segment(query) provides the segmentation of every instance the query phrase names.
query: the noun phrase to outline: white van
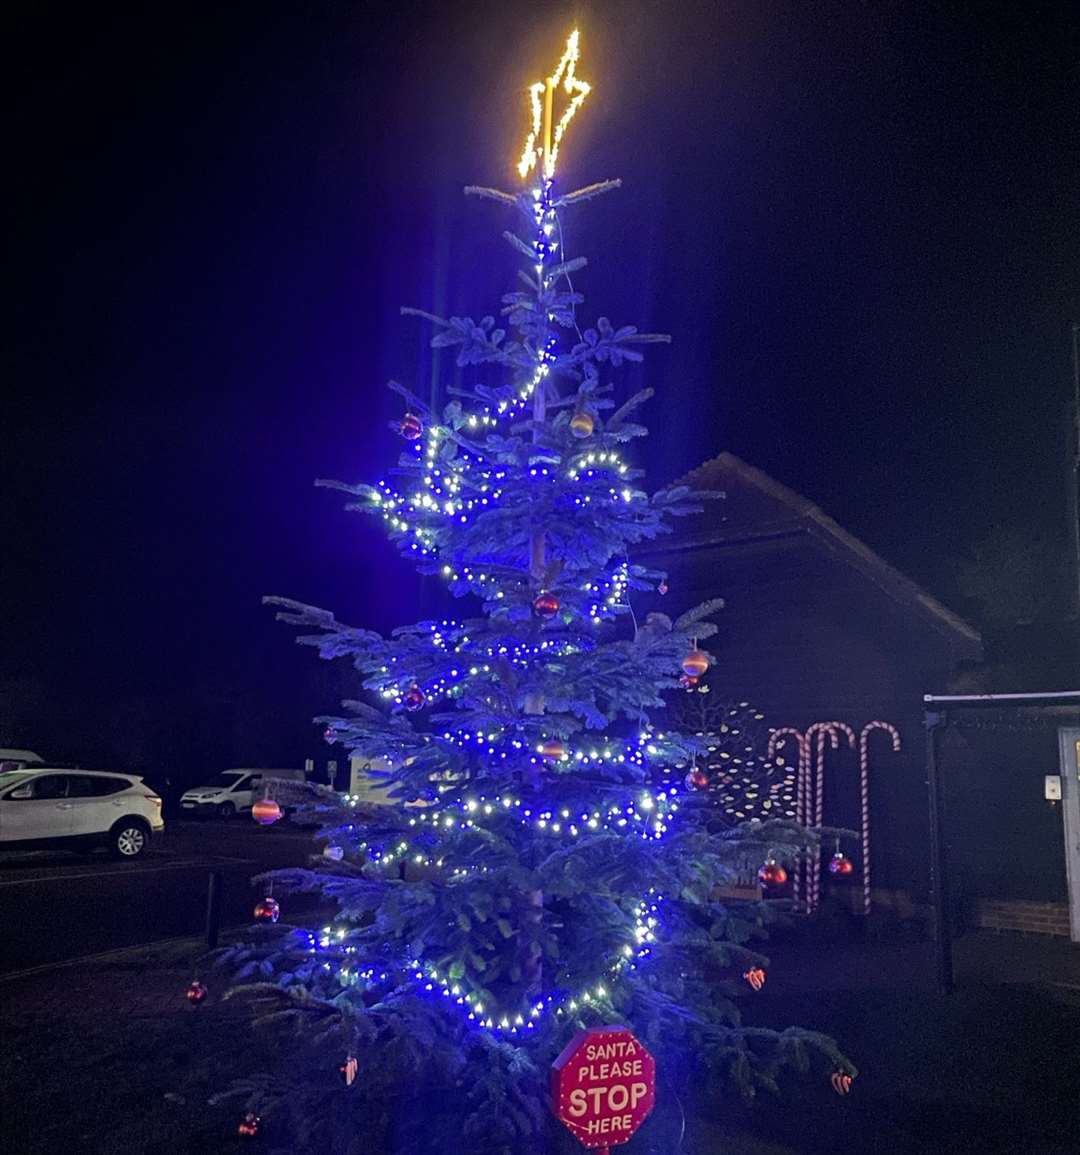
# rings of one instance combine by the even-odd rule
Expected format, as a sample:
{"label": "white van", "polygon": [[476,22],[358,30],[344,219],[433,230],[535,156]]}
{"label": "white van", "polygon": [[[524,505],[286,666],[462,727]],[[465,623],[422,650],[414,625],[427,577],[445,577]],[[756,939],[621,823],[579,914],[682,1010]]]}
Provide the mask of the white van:
{"label": "white van", "polygon": [[229,818],[238,813],[249,812],[255,802],[264,796],[263,779],[282,779],[294,781],[304,781],[304,771],[292,769],[237,768],[224,771],[202,785],[192,788],[183,794],[180,801],[181,812],[192,814],[215,814],[223,818]]}
{"label": "white van", "polygon": [[0,748],[0,773],[10,772],[36,766],[44,766],[44,760],[37,754],[32,751],[22,749]]}

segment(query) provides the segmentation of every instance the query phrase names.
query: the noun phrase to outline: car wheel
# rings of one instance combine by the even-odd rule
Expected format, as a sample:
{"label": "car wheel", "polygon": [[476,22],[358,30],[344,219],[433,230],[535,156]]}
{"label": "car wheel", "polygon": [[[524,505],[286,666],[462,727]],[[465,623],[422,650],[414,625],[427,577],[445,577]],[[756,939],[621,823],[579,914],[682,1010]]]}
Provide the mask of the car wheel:
{"label": "car wheel", "polygon": [[138,857],[145,851],[149,843],[149,831],[145,823],[140,820],[132,818],[122,820],[113,827],[110,837],[110,848],[114,857],[126,860]]}
{"label": "car wheel", "polygon": [[220,817],[227,820],[233,817],[236,812],[236,806],[231,802],[227,801],[220,804],[218,808],[218,813]]}

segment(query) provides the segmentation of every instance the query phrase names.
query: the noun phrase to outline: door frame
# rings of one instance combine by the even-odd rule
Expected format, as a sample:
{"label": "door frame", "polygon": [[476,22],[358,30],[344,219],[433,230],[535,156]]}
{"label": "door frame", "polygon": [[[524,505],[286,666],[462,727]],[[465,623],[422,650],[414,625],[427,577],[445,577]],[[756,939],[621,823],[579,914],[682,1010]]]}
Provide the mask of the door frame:
{"label": "door frame", "polygon": [[1065,857],[1069,896],[1070,924],[1070,937],[1073,942],[1080,943],[1080,727],[1061,727],[1059,732],[1060,770],[1061,775]]}

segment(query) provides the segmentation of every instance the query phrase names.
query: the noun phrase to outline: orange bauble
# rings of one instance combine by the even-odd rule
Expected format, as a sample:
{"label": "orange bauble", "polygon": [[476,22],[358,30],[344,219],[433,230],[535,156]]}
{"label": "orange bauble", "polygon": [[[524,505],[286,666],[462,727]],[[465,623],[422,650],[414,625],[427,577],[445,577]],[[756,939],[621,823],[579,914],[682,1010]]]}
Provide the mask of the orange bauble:
{"label": "orange bauble", "polygon": [[191,1004],[197,1006],[203,1002],[207,996],[208,991],[205,985],[199,980],[195,978],[192,982],[186,992],[186,997]]}
{"label": "orange bauble", "polygon": [[252,817],[259,825],[270,825],[282,818],[282,809],[274,799],[263,799],[254,803],[252,810]]}
{"label": "orange bauble", "polygon": [[540,752],[543,757],[552,760],[559,760],[563,758],[566,752],[565,747],[562,741],[558,739],[549,739],[541,745]]}
{"label": "orange bauble", "polygon": [[259,1132],[260,1119],[255,1113],[248,1112],[238,1126],[238,1133],[240,1136],[251,1137],[257,1136]]}
{"label": "orange bauble", "polygon": [[586,410],[580,410],[575,413],[570,422],[570,429],[574,436],[581,439],[591,436],[594,430],[594,420],[590,413]]}
{"label": "orange bauble", "polygon": [[409,440],[417,440],[421,435],[423,426],[419,417],[411,413],[407,413],[401,422],[400,429],[402,436]]}
{"label": "orange bauble", "polygon": [[682,669],[686,675],[698,678],[705,674],[708,669],[710,661],[708,654],[701,650],[695,648],[682,660]]}

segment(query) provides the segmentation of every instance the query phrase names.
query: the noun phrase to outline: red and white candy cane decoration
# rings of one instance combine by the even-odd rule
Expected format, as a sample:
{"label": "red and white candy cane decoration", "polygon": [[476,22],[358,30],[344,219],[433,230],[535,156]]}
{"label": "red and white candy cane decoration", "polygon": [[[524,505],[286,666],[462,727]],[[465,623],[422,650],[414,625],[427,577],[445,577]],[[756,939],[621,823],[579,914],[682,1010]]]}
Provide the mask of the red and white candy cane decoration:
{"label": "red and white candy cane decoration", "polygon": [[[796,788],[796,821],[801,824],[805,824],[804,794],[808,789],[808,781],[810,773],[810,746],[807,737],[795,727],[784,727],[774,730],[770,735],[768,749],[768,757],[770,761],[776,758],[780,745],[789,739],[795,740],[798,751],[798,766]],[[801,857],[794,865],[793,874],[793,894],[797,906],[803,865]]]}
{"label": "red and white candy cane decoration", "polygon": [[892,750],[898,753],[901,748],[901,740],[899,732],[893,724],[875,719],[863,727],[859,739],[861,806],[862,876],[864,914],[869,915],[871,908],[871,898],[869,792],[869,740],[875,730],[880,730],[890,735]]}
{"label": "red and white candy cane decoration", "polygon": [[[837,721],[817,722],[808,727],[805,735],[808,748],[812,749],[812,742],[816,737],[816,778],[813,809],[809,811],[812,826],[819,828],[824,824],[824,809],[825,755],[826,743],[833,751],[839,748],[841,735],[846,737],[853,750],[857,744],[854,730],[845,723]],[[806,906],[808,913],[816,910],[820,903],[821,863],[820,843],[813,848],[809,867]],[[807,802],[811,801],[808,787]]]}

